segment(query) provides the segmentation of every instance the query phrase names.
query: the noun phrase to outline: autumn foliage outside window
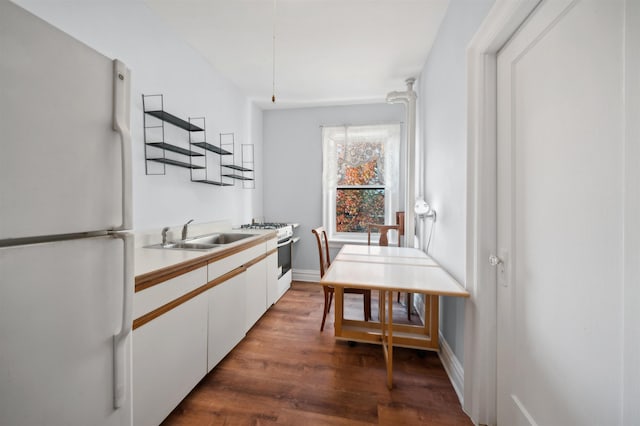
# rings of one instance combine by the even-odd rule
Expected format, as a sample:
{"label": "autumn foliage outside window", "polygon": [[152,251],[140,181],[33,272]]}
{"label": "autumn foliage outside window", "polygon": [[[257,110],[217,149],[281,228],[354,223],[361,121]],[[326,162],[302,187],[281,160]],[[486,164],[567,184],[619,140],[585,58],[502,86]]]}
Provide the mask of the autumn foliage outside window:
{"label": "autumn foliage outside window", "polygon": [[324,224],[330,232],[329,238],[338,239],[359,239],[365,234],[369,223],[384,224],[397,206],[398,192],[399,136],[401,128],[397,125],[386,125],[327,127],[323,128],[323,166]]}
{"label": "autumn foliage outside window", "polygon": [[362,142],[351,144],[347,147],[338,147],[338,185],[336,193],[336,232],[366,232],[368,223],[384,224],[385,195],[384,182],[384,146],[381,142],[375,143]]}

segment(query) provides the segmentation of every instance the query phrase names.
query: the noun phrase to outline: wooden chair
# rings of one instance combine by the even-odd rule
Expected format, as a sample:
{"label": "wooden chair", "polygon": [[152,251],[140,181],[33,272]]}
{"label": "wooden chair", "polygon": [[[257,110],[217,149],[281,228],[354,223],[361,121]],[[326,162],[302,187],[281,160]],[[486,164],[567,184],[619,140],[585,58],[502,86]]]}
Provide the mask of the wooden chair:
{"label": "wooden chair", "polygon": [[[378,245],[381,246],[387,246],[389,245],[387,233],[391,230],[395,230],[398,234],[397,239],[399,248],[401,245],[401,237],[404,233],[404,212],[398,212],[395,219],[399,222],[402,217],[402,222],[395,225],[388,225],[368,224],[368,245],[371,245],[371,237],[372,231],[377,229],[380,234]],[[412,293],[407,293],[407,316],[408,320],[411,320],[412,297]],[[398,292],[397,299],[398,303],[400,300],[400,292]]]}
{"label": "wooden chair", "polygon": [[[400,237],[404,237],[404,231],[405,213],[402,211],[398,211],[400,212],[396,212],[396,225],[399,225],[400,227],[398,231],[399,235],[398,237],[400,241]],[[401,243],[399,241],[399,246],[400,244]]]}
{"label": "wooden chair", "polygon": [[[396,211],[396,224],[400,226],[398,233],[400,234],[398,236],[399,240],[399,247],[400,245],[400,238],[404,237],[405,214],[406,213],[402,211],[398,211],[397,213]],[[407,293],[407,300],[409,304],[410,302],[412,297],[412,293]],[[398,292],[397,299],[398,304],[400,301],[400,292]],[[410,320],[410,312],[408,316]]]}
{"label": "wooden chair", "polygon": [[371,245],[371,237],[372,231],[377,229],[380,235],[378,245],[383,246],[389,246],[388,238],[388,234],[387,236],[389,230],[394,230],[398,232],[398,247],[401,247],[400,240],[400,225],[388,225],[368,224],[368,245]]}
{"label": "wooden chair", "polygon": [[[329,252],[328,240],[326,232],[323,227],[319,227],[311,230],[316,237],[320,262],[320,275],[322,278],[329,267],[331,262]],[[363,294],[364,298],[364,318],[367,322],[371,317],[371,291],[366,289],[361,289],[345,288],[343,293],[348,293]],[[323,331],[325,323],[326,317],[330,309],[333,298],[334,288],[327,285],[323,285],[324,295],[324,311],[320,331]]]}

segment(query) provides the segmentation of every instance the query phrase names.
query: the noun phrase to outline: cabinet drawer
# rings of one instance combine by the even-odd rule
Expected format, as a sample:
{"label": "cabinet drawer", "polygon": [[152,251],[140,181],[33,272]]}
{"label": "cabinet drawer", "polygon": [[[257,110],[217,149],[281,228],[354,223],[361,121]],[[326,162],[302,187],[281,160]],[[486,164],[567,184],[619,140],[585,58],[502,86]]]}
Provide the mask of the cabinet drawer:
{"label": "cabinet drawer", "polygon": [[266,252],[266,242],[265,242],[244,250],[241,252],[215,261],[208,264],[208,280],[211,281],[229,272],[262,255]]}
{"label": "cabinet drawer", "polygon": [[143,290],[136,293],[134,297],[134,318],[138,318],[143,315],[177,298],[207,283],[207,271],[205,267],[202,267]]}

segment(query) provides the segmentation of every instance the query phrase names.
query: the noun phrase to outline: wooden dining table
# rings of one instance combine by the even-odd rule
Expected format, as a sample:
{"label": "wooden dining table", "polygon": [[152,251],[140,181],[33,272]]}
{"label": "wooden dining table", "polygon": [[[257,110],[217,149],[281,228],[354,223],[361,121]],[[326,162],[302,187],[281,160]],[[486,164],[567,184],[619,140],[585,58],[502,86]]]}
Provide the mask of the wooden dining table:
{"label": "wooden dining table", "polygon": [[[393,389],[393,346],[439,351],[438,332],[439,296],[469,297],[469,293],[433,259],[419,249],[402,247],[368,246],[347,244],[343,246],[325,274],[321,279],[321,284],[335,287],[335,338],[343,340],[381,344],[384,352],[387,372],[387,388]],[[344,318],[344,288],[361,288],[379,292],[379,322]],[[393,292],[405,292],[423,295],[424,305],[422,324],[418,325],[393,323]]]}

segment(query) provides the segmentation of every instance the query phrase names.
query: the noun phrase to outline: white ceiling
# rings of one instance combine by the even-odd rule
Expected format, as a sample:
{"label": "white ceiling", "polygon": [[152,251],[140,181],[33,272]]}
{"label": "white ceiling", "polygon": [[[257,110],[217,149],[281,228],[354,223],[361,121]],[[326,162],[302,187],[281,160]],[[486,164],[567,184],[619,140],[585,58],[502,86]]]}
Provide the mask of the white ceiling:
{"label": "white ceiling", "polygon": [[275,83],[276,104],[271,104],[272,89],[274,0],[145,0],[148,5],[182,38],[195,48],[218,70],[263,108],[269,108],[375,102],[383,101],[388,91],[405,89],[405,78],[419,75],[447,8],[448,0],[276,0]]}

